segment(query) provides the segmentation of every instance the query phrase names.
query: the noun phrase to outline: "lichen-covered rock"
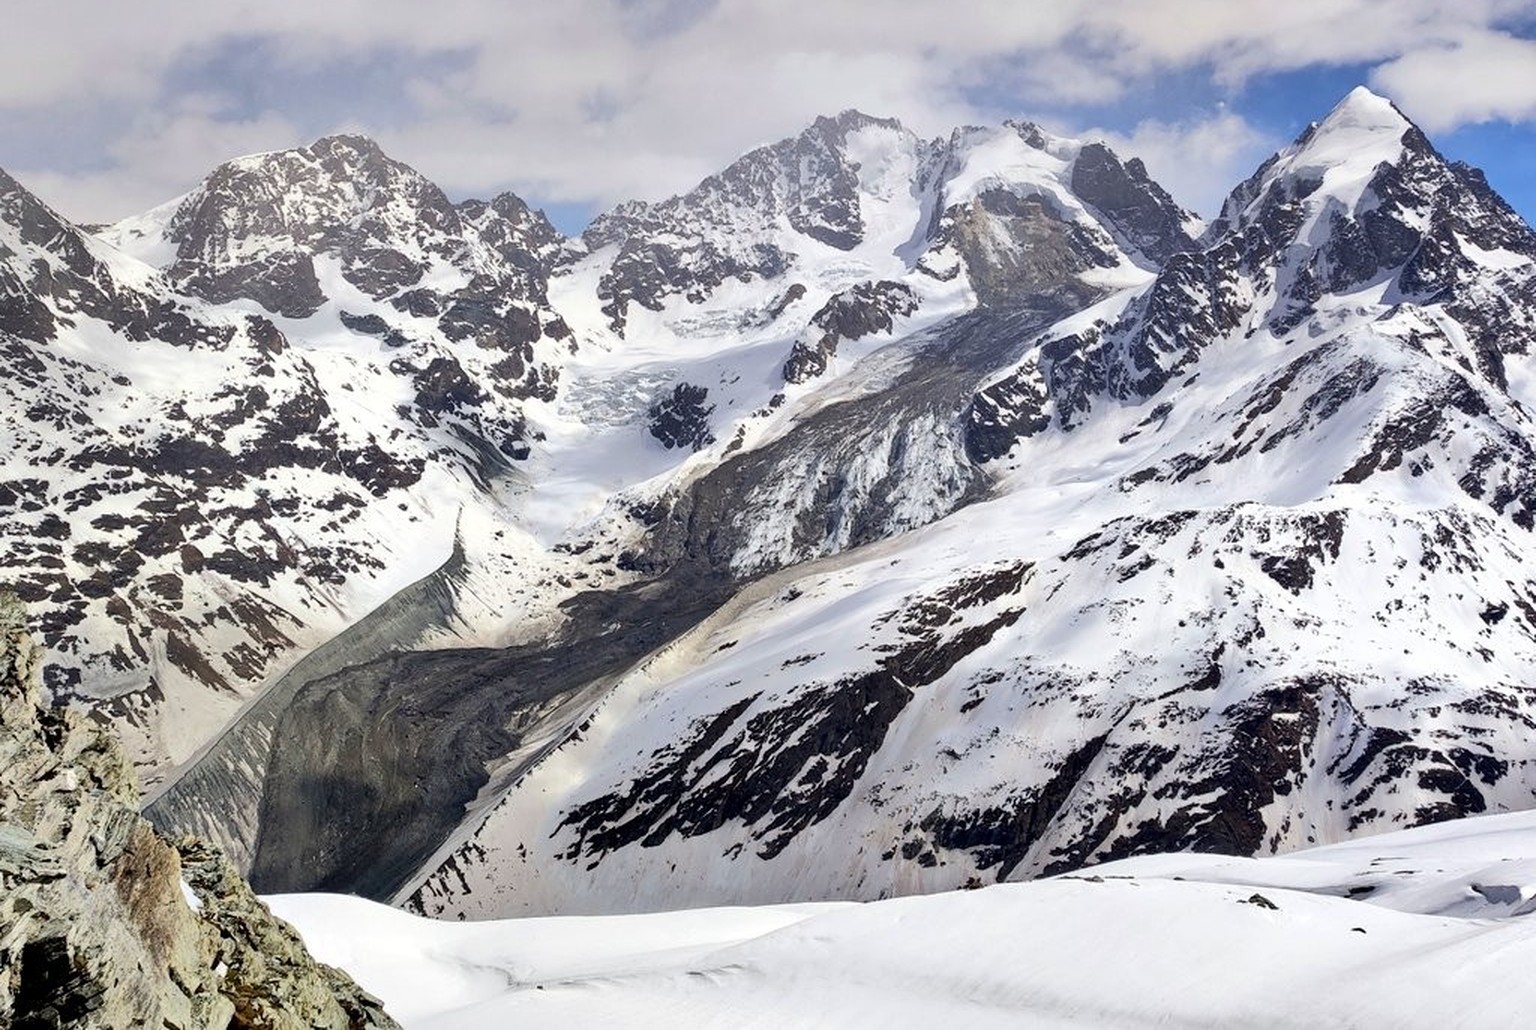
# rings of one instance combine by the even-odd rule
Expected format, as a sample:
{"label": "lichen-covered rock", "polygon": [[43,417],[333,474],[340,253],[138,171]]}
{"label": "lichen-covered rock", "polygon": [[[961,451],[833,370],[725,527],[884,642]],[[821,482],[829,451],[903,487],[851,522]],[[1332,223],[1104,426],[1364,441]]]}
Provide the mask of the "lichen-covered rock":
{"label": "lichen-covered rock", "polygon": [[[28,633],[23,609],[13,594],[0,591],[0,1024],[22,1030],[69,1027],[270,1028],[330,1027],[355,1029],[396,1026],[377,1003],[341,973],[313,962],[292,930],[272,917],[211,845],[188,840],[171,847],[138,814],[138,789],[130,766],[112,736],[74,712],[44,705],[39,689],[42,653]],[[184,897],[183,853],[199,908]]]}
{"label": "lichen-covered rock", "polygon": [[214,844],[188,836],[175,842],[182,862],[182,876],[200,903],[199,916],[214,942],[215,957],[224,970],[220,990],[234,1004],[234,1026],[265,1030],[283,1030],[313,1027],[374,1027],[393,1026],[376,999],[360,990],[343,971],[314,962],[294,929],[271,914],[225,855]]}

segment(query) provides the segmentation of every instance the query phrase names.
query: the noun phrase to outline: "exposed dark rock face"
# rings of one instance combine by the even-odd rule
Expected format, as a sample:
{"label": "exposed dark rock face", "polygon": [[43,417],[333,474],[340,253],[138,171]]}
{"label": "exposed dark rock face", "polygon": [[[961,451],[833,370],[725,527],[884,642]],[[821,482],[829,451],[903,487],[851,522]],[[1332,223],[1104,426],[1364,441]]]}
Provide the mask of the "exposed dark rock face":
{"label": "exposed dark rock face", "polygon": [[[315,274],[315,261],[336,262],[347,282],[378,303],[373,312],[342,312],[343,323],[407,354],[411,368],[472,358],[474,374],[487,380],[486,392],[455,405],[451,429],[502,453],[521,457],[527,449],[521,438],[507,441],[523,427],[514,402],[532,397],[552,399],[559,371],[536,344],[569,339],[570,331],[548,306],[547,282],[562,241],[547,220],[512,194],[452,206],[436,186],[412,169],[387,157],[370,139],[336,135],[304,148],[228,162],[183,202],[166,224],[165,238],[177,245],[176,257],[165,273],[183,288],[215,302],[247,297],[289,317],[304,318],[328,302]],[[474,345],[466,355],[449,353],[401,315],[432,320],[445,343]],[[439,288],[427,273],[447,270],[464,285]],[[428,410],[425,424],[435,428],[437,411]]]}
{"label": "exposed dark rock face", "polygon": [[678,383],[670,394],[653,404],[649,411],[649,433],[669,449],[687,447],[697,452],[715,441],[709,429],[709,417],[715,407],[705,404],[708,394],[708,388],[686,383]]}
{"label": "exposed dark rock face", "polygon": [[542,300],[548,275],[561,259],[561,249],[565,241],[541,211],[533,209],[513,193],[505,192],[486,202],[470,200],[457,205],[461,217],[477,229],[482,240],[494,248],[508,264],[527,273],[525,283],[529,295]]}
{"label": "exposed dark rock face", "polygon": [[[957,130],[949,140],[922,141],[894,122],[848,112],[833,119],[821,118],[801,136],[752,152],[685,195],[655,204],[628,203],[597,219],[582,237],[586,252],[616,248],[598,288],[613,329],[623,332],[633,305],[660,312],[671,296],[702,304],[726,281],[770,280],[790,275],[810,244],[851,251],[864,243],[869,230],[862,207],[879,187],[861,183],[863,151],[849,142],[854,133],[889,133],[881,159],[912,164],[911,195],[920,201],[921,213],[900,253],[923,273],[946,282],[965,271],[984,305],[1037,304],[1045,300],[1084,302],[1104,292],[1082,281],[1086,271],[1117,266],[1124,252],[1149,265],[1190,245],[1183,214],[1135,161],[1125,166],[1102,144],[1085,147],[1080,176],[1090,211],[1061,209],[1038,182],[999,183],[974,196],[952,197],[946,192],[972,155],[971,148],[996,143],[988,130]],[[1034,126],[1010,124],[1002,131],[1041,151],[1057,145]]]}
{"label": "exposed dark rock face", "polygon": [[1135,402],[1155,395],[1197,362],[1203,349],[1237,327],[1243,312],[1239,279],[1230,247],[1219,247],[1203,253],[1175,252],[1150,289],[1133,303],[1117,321],[1048,340],[1018,368],[977,395],[966,427],[973,454],[980,461],[1006,453],[1012,441],[1042,431],[1054,422],[1068,430],[1083,422],[1098,398]]}
{"label": "exposed dark rock face", "polygon": [[[192,838],[168,843],[137,815],[138,794],[131,769],[112,738],[71,711],[44,706],[38,694],[41,654],[29,640],[18,601],[0,593],[0,943],[0,1021],[19,1030],[148,1026],[288,1030],[302,1027],[393,1028],[397,1024],[343,973],[313,962],[295,932],[272,916],[216,850]],[[196,908],[182,896],[187,888],[199,899]]]}
{"label": "exposed dark rock face", "polygon": [[[1536,258],[1536,235],[1471,169],[1446,162],[1417,129],[1398,116],[1401,153],[1376,169],[1360,202],[1350,211],[1339,200],[1318,199],[1322,174],[1301,160],[1318,127],[1307,130],[1293,145],[1291,157],[1271,159],[1233,192],[1196,251],[1175,245],[1153,285],[1118,317],[1088,330],[1047,340],[1016,369],[976,397],[968,427],[974,457],[985,461],[1007,452],[1013,439],[1034,435],[1053,424],[1069,430],[1081,423],[1098,399],[1133,403],[1156,395],[1195,369],[1203,350],[1247,325],[1248,336],[1262,329],[1278,335],[1291,332],[1316,315],[1318,299],[1387,279],[1406,303],[1440,305],[1473,344],[1472,370],[1499,390],[1506,389],[1502,353],[1525,353],[1536,331],[1526,298],[1536,289],[1529,265],[1494,276],[1475,254],[1485,251]],[[1089,168],[1102,168],[1093,181],[1116,177],[1085,147]],[[1309,219],[1325,221],[1328,232],[1301,238]]]}
{"label": "exposed dark rock face", "polygon": [[628,203],[598,218],[582,236],[590,251],[617,244],[620,250],[599,285],[599,296],[615,330],[623,331],[631,304],[658,311],[666,297],[680,295],[700,302],[727,280],[773,279],[790,270],[793,257],[764,234],[781,217],[798,235],[846,251],[862,241],[864,230],[857,189],[857,171],[844,152],[848,133],[873,125],[904,133],[899,124],[850,111],[833,118],[821,118],[797,137],[749,153],[684,196],[654,204]]}
{"label": "exposed dark rock face", "polygon": [[1063,217],[1047,198],[1036,194],[1021,196],[1004,188],[984,191],[967,205],[950,209],[941,221],[937,238],[940,247],[952,243],[962,256],[979,300],[984,305],[1003,306],[1051,300],[1076,306],[1085,305],[1103,292],[1082,281],[1081,274],[1094,267],[1109,268],[1117,263],[1112,240]]}
{"label": "exposed dark rock face", "polygon": [[1179,251],[1193,249],[1194,243],[1184,229],[1184,214],[1163,188],[1150,178],[1143,163],[1134,158],[1123,164],[1105,144],[1093,142],[1082,147],[1074,164],[1071,181],[1074,193],[1097,210],[1132,249],[1153,263],[1160,264]]}
{"label": "exposed dark rock face", "polygon": [[0,243],[0,284],[6,287],[0,306],[0,328],[12,338],[40,345],[53,340],[61,329],[73,328],[76,316],[99,320],[129,339],[139,341],[154,339],[185,347],[223,348],[234,334],[229,325],[205,323],[175,299],[119,282],[102,256],[82,232],[66,222],[4,172],[0,170],[0,224],[8,228],[27,252],[20,252]]}
{"label": "exposed dark rock face", "polygon": [[[437,188],[385,156],[372,141],[353,135],[320,139],[312,147],[231,162],[217,169],[196,193],[181,205],[169,223],[168,238],[178,245],[176,259],[167,272],[193,292],[216,301],[245,296],[292,318],[308,316],[325,300],[314,275],[311,255],[334,252],[341,259],[346,280],[377,299],[417,282],[425,268],[392,245],[396,229],[388,205],[397,201],[406,207],[416,246],[443,253],[433,237],[460,232],[457,212]],[[270,257],[249,261],[242,252],[258,241],[266,243]]]}
{"label": "exposed dark rock face", "polygon": [[[895,717],[911,698],[910,690],[889,673],[876,673],[807,691],[790,706],[759,712],[733,726],[746,703],[690,733],[674,756],[669,748],[653,756],[654,765],[626,794],[598,797],[570,811],[563,826],[571,826],[577,839],[565,856],[575,862],[635,842],[654,847],[673,833],[686,837],[707,833],[733,820],[752,826],[763,858],[777,856],[803,828],[823,820],[848,796]],[[708,779],[708,786],[689,791],[689,779]],[[717,746],[718,738],[734,729],[729,739]],[[802,775],[809,762],[813,774]]]}
{"label": "exposed dark rock face", "polygon": [[1021,438],[1034,435],[1048,429],[1052,421],[1046,405],[1049,399],[1040,370],[1040,358],[1034,357],[1003,378],[980,391],[973,397],[964,415],[965,446],[968,457],[978,465],[1006,455]]}
{"label": "exposed dark rock face", "polygon": [[[1049,779],[1008,803],[962,813],[947,813],[937,808],[916,823],[903,827],[908,836],[901,846],[903,857],[921,859],[925,855],[936,865],[938,852],[969,852],[978,871],[996,870],[996,881],[1003,882],[1026,859],[1035,845],[1048,833],[1050,826],[1103,749],[1104,736],[1085,741],[1062,760]],[[894,856],[894,851],[886,855],[887,861]]]}
{"label": "exposed dark rock face", "polygon": [[189,292],[215,303],[222,303],[241,298],[255,300],[272,313],[293,318],[305,318],[314,313],[326,300],[317,279],[312,258],[306,254],[283,253],[265,256],[216,272],[199,268],[182,272],[177,284]]}
{"label": "exposed dark rock face", "polygon": [[904,643],[867,672],[831,683],[807,683],[787,705],[769,706],[750,696],[680,735],[680,743],[653,754],[643,774],[621,794],[601,795],[570,810],[559,829],[570,827],[573,840],[564,857],[574,862],[589,859],[634,842],[653,847],[675,834],[686,838],[708,833],[732,821],[749,826],[760,857],[769,860],[783,851],[803,830],[826,819],[847,799],[894,722],[919,690],[943,676],[965,655],[989,642],[999,629],[1016,621],[1021,611],[1009,607],[956,634],[945,629],[957,612],[989,604],[1019,589],[1029,570],[1022,564],[970,579],[915,601],[891,618],[899,623]]}
{"label": "exposed dark rock face", "polygon": [[823,374],[841,342],[893,330],[896,319],[914,314],[919,306],[913,290],[904,284],[883,280],[861,283],[834,296],[812,316],[808,337],[797,340],[783,369],[784,381],[796,384],[806,382]]}

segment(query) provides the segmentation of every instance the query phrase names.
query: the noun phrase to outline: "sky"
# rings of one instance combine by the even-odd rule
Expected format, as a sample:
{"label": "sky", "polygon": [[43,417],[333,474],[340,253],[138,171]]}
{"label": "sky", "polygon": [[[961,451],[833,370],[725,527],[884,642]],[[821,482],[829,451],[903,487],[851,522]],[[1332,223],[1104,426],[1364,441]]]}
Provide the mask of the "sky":
{"label": "sky", "polygon": [[1024,118],[1065,134],[1105,138],[1124,156],[1138,156],[1181,203],[1206,216],[1258,163],[1361,83],[1393,99],[1448,156],[1475,164],[1528,221],[1536,222],[1536,0],[536,0],[6,0],[6,31],[0,38],[0,165],[66,215],[81,222],[113,221],[181,195],[228,157],[301,145],[335,131],[363,132],[460,199],[513,189],[571,232],[617,201],[676,195],[753,147],[795,134],[818,116],[850,108],[897,118],[924,136],[946,135],[955,126]]}

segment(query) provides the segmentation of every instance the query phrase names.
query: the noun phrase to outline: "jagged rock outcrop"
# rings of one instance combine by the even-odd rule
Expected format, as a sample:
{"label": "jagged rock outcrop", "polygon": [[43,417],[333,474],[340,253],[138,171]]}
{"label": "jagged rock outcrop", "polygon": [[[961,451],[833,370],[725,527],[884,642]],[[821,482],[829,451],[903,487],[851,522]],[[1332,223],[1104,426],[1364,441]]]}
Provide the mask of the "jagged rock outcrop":
{"label": "jagged rock outcrop", "polygon": [[938,239],[941,246],[954,248],[961,255],[981,304],[1000,306],[1018,304],[1037,297],[1058,298],[1082,305],[1104,292],[1083,281],[1083,272],[1114,267],[1121,258],[1109,240],[1061,213],[1049,197],[1038,194],[1021,195],[1009,189],[991,188],[979,193],[967,203],[950,209],[941,223]]}
{"label": "jagged rock outcrop", "polygon": [[[1413,351],[1443,365],[1470,390],[1507,394],[1504,355],[1528,353],[1536,324],[1529,299],[1536,293],[1536,235],[1473,168],[1447,161],[1390,102],[1360,89],[1236,187],[1196,248],[1177,247],[1152,283],[1102,318],[1044,338],[1012,369],[979,392],[966,419],[970,454],[979,462],[999,457],[1016,441],[1056,425],[1069,431],[1082,424],[1096,404],[1145,402],[1196,370],[1205,350],[1234,335],[1282,340],[1312,321],[1315,336],[1344,323],[1340,297],[1359,293],[1359,306],[1375,305],[1377,327],[1409,338]],[[1459,386],[1445,383],[1437,400],[1400,421],[1424,424]],[[1405,429],[1389,427],[1373,450],[1398,451]],[[1357,370],[1374,360],[1362,354]]]}
{"label": "jagged rock outcrop", "polygon": [[[858,167],[848,157],[849,137],[868,129],[882,130],[915,147],[918,141],[898,123],[847,110],[835,118],[822,117],[800,135],[751,152],[683,196],[656,203],[627,203],[598,218],[582,237],[590,250],[617,246],[617,252],[599,284],[599,296],[615,330],[623,331],[632,304],[658,311],[667,297],[680,294],[699,302],[728,280],[771,279],[792,268],[795,250],[812,242],[844,252],[853,250],[864,240],[865,228],[861,213]],[[772,231],[782,221],[791,231],[781,236]]]}
{"label": "jagged rock outcrop", "polygon": [[26,628],[21,603],[8,591],[0,594],[0,1023],[21,1030],[142,1027],[295,1030],[302,1028],[394,1028],[396,1023],[343,973],[314,962],[293,930],[274,918],[215,849],[192,838],[170,843],[138,815],[139,797],[133,771],[109,733],[73,711],[44,705],[39,690],[41,655]]}
{"label": "jagged rock outcrop", "polygon": [[695,451],[702,449],[714,441],[707,422],[715,406],[707,404],[708,389],[694,384],[678,383],[670,394],[659,399],[650,407],[650,434],[668,448],[689,448]]}
{"label": "jagged rock outcrop", "polygon": [[1151,262],[1162,263],[1176,253],[1195,246],[1186,229],[1187,217],[1164,189],[1149,176],[1143,162],[1135,157],[1123,163],[1110,148],[1099,142],[1090,142],[1082,147],[1073,166],[1071,185],[1076,194],[1103,215],[1119,236]]}
{"label": "jagged rock outcrop", "polygon": [[784,381],[793,384],[806,382],[823,374],[841,342],[857,340],[875,333],[890,333],[895,327],[896,319],[912,315],[920,305],[912,289],[901,283],[882,280],[877,282],[863,282],[835,295],[814,315],[806,332],[794,345],[783,369]]}

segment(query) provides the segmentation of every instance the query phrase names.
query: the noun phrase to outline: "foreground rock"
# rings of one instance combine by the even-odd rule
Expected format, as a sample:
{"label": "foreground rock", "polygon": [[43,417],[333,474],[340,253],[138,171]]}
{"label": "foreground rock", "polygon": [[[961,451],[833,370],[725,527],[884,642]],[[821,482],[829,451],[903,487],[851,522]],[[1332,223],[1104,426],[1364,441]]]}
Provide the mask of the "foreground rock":
{"label": "foreground rock", "polygon": [[138,815],[138,791],[130,768],[114,739],[73,712],[43,706],[38,689],[41,654],[26,630],[22,608],[13,596],[0,593],[0,1024],[24,1030],[53,1027],[284,1028],[391,1028],[396,1023],[343,973],[314,962],[292,929],[274,918],[215,849],[193,838],[167,842]]}

